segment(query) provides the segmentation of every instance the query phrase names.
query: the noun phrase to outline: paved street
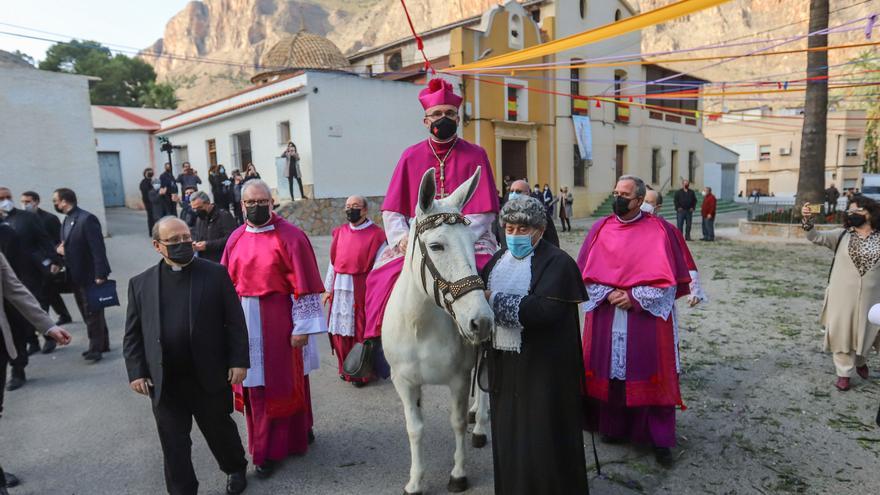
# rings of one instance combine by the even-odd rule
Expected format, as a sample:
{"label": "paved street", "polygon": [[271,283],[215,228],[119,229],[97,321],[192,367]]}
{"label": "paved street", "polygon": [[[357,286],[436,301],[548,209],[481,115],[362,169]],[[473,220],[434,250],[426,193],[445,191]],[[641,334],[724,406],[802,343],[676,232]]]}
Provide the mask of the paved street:
{"label": "paved street", "polygon": [[[127,280],[158,259],[147,239],[145,218],[141,212],[113,209],[107,211],[111,235],[107,242],[114,279],[118,280],[123,307],[107,311],[112,350],[99,364],[86,364],[79,355],[87,346],[86,332],[71,298],[67,301],[75,316],[75,323],[67,327],[74,335],[73,343],[49,356],[35,355],[28,369],[28,386],[7,395],[7,407],[0,424],[0,464],[23,479],[24,484],[12,491],[13,495],[38,494],[164,494],[161,452],[148,400],[129,391],[121,353]],[[248,493],[351,494],[400,494],[406,481],[409,465],[409,449],[399,400],[389,381],[357,390],[339,381],[326,339],[322,339],[322,368],[311,376],[317,440],[306,456],[288,459],[272,479],[263,481],[250,476]],[[446,410],[447,390],[431,387],[425,395],[426,426],[425,441],[428,491],[443,494],[452,464],[452,437]],[[200,433],[195,428],[193,457],[203,493],[224,494],[225,477],[218,469]],[[469,447],[467,465],[473,494],[492,494],[491,449],[476,450]],[[329,237],[312,238],[322,272],[326,269]],[[599,493],[621,493],[617,487],[603,487]],[[245,431],[242,415],[235,415],[244,439]]]}

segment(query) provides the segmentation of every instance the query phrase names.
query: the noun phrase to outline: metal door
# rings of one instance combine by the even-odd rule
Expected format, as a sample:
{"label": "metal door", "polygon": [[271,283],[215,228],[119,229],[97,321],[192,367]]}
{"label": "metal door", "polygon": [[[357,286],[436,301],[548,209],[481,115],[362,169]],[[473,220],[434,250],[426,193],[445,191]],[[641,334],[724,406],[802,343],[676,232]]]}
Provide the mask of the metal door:
{"label": "metal door", "polygon": [[100,175],[105,207],[113,207],[124,206],[125,202],[124,185],[123,185],[119,153],[117,152],[98,152],[98,159]]}

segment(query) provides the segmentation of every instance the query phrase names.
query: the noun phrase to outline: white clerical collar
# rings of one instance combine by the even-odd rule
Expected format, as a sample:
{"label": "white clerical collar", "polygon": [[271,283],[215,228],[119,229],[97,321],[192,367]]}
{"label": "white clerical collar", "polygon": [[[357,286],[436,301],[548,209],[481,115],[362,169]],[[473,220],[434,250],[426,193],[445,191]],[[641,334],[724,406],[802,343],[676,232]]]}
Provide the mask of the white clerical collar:
{"label": "white clerical collar", "polygon": [[616,215],[617,220],[621,222],[622,223],[627,224],[632,223],[638,220],[642,217],[642,212],[640,211],[638,215],[632,219],[630,220],[624,220],[618,216]]}
{"label": "white clerical collar", "polygon": [[365,229],[374,224],[373,223],[369,218],[365,222],[357,226],[353,226],[349,221],[349,228],[352,230],[357,231]]}
{"label": "white clerical collar", "polygon": [[246,227],[246,232],[255,233],[261,233],[275,230],[274,224],[269,224],[259,227],[255,227],[248,224]]}

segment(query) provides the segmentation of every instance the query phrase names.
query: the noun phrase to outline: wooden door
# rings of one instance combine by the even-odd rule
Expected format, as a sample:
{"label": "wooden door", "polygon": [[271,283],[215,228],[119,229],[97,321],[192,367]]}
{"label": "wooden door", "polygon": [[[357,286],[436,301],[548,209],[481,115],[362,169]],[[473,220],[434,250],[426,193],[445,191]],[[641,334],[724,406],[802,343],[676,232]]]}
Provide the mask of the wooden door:
{"label": "wooden door", "polygon": [[537,177],[531,178],[528,177],[527,155],[527,141],[509,140],[502,140],[501,143],[502,152],[501,171],[499,175],[504,176],[509,176],[514,180],[523,179],[530,183],[539,181]]}
{"label": "wooden door", "polygon": [[620,176],[625,175],[625,167],[626,145],[616,145],[615,164],[615,185]]}

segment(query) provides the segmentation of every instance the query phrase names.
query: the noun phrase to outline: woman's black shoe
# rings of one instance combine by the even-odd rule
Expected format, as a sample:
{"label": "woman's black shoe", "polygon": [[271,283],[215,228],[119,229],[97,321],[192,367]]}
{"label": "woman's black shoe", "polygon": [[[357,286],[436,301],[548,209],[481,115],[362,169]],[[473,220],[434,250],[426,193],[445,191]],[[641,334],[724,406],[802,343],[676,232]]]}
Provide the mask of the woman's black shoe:
{"label": "woman's black shoe", "polygon": [[4,476],[5,474],[6,483],[5,488],[12,488],[17,486],[20,484],[20,480],[16,476],[11,474],[5,471]]}

